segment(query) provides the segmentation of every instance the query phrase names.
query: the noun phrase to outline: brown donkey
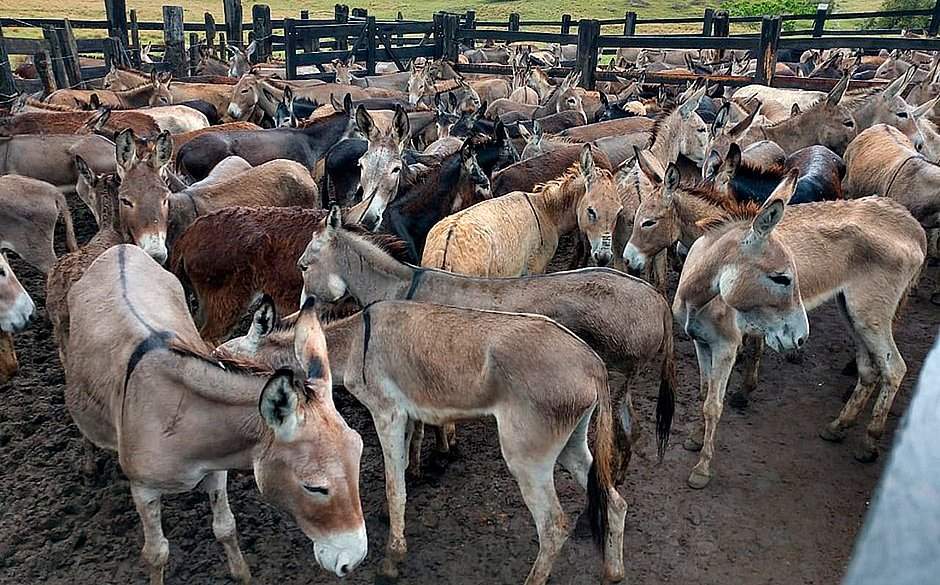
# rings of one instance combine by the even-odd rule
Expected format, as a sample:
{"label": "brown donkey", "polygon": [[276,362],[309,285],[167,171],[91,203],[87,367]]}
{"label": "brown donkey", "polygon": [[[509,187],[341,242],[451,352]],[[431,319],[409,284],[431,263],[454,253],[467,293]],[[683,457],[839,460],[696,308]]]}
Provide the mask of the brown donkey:
{"label": "brown donkey", "polygon": [[27,326],[35,312],[35,304],[16,276],[9,264],[4,254],[0,251],[0,384],[6,384],[19,368],[13,341],[13,334],[22,330]]}
{"label": "brown donkey", "polygon": [[671,311],[665,299],[646,283],[615,271],[598,268],[520,278],[475,278],[432,269],[418,268],[398,261],[372,242],[356,233],[342,228],[339,210],[335,207],[327,220],[315,229],[311,240],[298,262],[304,281],[304,297],[310,296],[333,303],[350,294],[363,307],[381,300],[406,299],[452,306],[513,312],[537,313],[553,319],[589,343],[611,370],[621,373],[626,378],[621,390],[614,393],[613,401],[624,422],[624,429],[617,428],[618,446],[623,458],[615,476],[619,483],[625,474],[631,446],[629,434],[639,429],[631,410],[629,387],[636,373],[662,352],[663,358],[657,409],[657,433],[659,454],[664,452],[671,422],[675,383]]}
{"label": "brown donkey", "polygon": [[135,87],[120,91],[100,90],[62,89],[55,91],[46,98],[47,103],[58,105],[63,105],[81,109],[88,109],[92,107],[92,96],[97,96],[97,101],[100,105],[116,109],[126,109],[143,108],[149,106],[163,106],[172,104],[174,99],[169,87],[170,82],[168,78],[159,77],[153,72],[149,81]]}
{"label": "brown donkey", "polygon": [[752,218],[732,218],[712,224],[691,249],[681,276],[673,308],[677,320],[694,341],[700,369],[704,422],[687,442],[689,448],[702,448],[701,456],[689,478],[689,486],[702,489],[712,477],[711,462],[715,453],[715,436],[729,376],[744,334],[759,336],[776,351],[789,351],[802,345],[810,332],[806,311],[836,297],[855,337],[859,382],[839,416],[821,431],[823,439],[840,442],[878,385],[879,391],[863,446],[855,456],[861,462],[873,461],[878,455],[878,446],[892,402],[907,369],[893,339],[892,324],[900,305],[920,271],[925,255],[926,239],[922,228],[901,205],[885,198],[819,202],[784,208],[795,188],[798,171],[792,171]]}
{"label": "brown donkey", "polygon": [[358,488],[362,440],[335,410],[323,333],[312,324],[299,332],[295,340],[296,360],[307,368],[307,375],[296,376],[289,370],[268,374],[251,363],[214,359],[194,328],[180,283],[136,246],[119,245],[103,253],[68,293],[72,324],[66,371],[65,403],[86,439],[101,448],[117,451],[121,468],[127,476],[144,531],[143,561],[149,566],[151,585],[161,585],[170,550],[161,523],[161,496],[200,488],[208,494],[211,505],[213,533],[226,550],[230,572],[239,582],[250,583],[251,575],[238,544],[235,520],[227,501],[227,470],[251,470],[262,497],[291,514],[304,534],[312,540],[318,564],[341,578],[354,569],[367,554],[367,541]]}
{"label": "brown donkey", "polygon": [[544,272],[555,253],[561,236],[579,228],[591,243],[591,254],[599,265],[606,265],[612,258],[612,234],[622,208],[612,173],[595,167],[592,146],[585,144],[581,151],[580,166],[573,166],[561,179],[548,183],[534,193],[518,192],[482,202],[442,220],[429,231],[421,265],[463,274],[482,276],[519,276]]}
{"label": "brown donkey", "polygon": [[26,262],[43,273],[48,273],[55,261],[54,238],[55,226],[61,216],[63,222],[67,251],[74,251],[78,248],[73,227],[72,216],[64,195],[52,185],[43,181],[17,175],[0,176],[0,248],[13,251]]}
{"label": "brown donkey", "polygon": [[[546,317],[528,314],[483,311],[401,301],[383,301],[368,306],[360,313],[330,325],[327,340],[332,367],[343,372],[343,384],[370,411],[383,450],[390,528],[381,574],[396,578],[407,549],[405,534],[406,484],[410,437],[416,422],[440,425],[459,419],[495,417],[502,455],[522,492],[523,498],[535,521],[539,540],[539,554],[524,584],[543,585],[548,579],[555,559],[568,536],[568,522],[559,503],[554,483],[554,465],[561,464],[588,493],[587,512],[595,540],[603,546],[605,582],[623,579],[623,531],[627,506],[613,484],[615,458],[612,414],[605,365],[587,345],[569,331]],[[271,355],[256,327],[254,337],[233,342],[221,349]],[[309,328],[320,331],[311,297],[294,323],[295,337]],[[598,414],[594,458],[588,446],[588,431],[595,408]],[[449,338],[447,353],[441,354],[440,339]]]}

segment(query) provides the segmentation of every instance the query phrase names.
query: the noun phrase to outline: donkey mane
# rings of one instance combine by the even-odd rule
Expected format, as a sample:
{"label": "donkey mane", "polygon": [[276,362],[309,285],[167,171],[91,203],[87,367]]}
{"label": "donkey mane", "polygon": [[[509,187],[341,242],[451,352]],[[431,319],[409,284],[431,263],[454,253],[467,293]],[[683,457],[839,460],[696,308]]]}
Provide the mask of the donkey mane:
{"label": "donkey mane", "polygon": [[648,144],[655,144],[659,134],[665,125],[665,122],[670,116],[679,106],[679,104],[674,104],[670,106],[663,108],[655,120],[653,126],[650,131],[650,138]]}
{"label": "donkey mane", "polygon": [[[581,176],[581,166],[579,162],[575,162],[561,175],[547,182],[536,184],[532,193],[540,193],[552,190],[558,190],[569,186],[570,182],[577,179]],[[595,167],[595,172],[603,171],[612,177],[612,175],[609,171]]]}
{"label": "donkey mane", "polygon": [[384,233],[373,233],[357,223],[344,223],[342,229],[347,233],[353,235],[355,240],[362,243],[367,246],[370,245],[374,246],[397,261],[402,263],[408,257],[409,251],[406,243],[395,235]]}
{"label": "donkey mane", "polygon": [[114,67],[117,70],[127,73],[135,75],[144,79],[149,79],[148,74],[144,72],[134,68],[123,65],[119,65],[115,64]]}
{"label": "donkey mane", "polygon": [[265,375],[273,373],[272,369],[265,365],[246,358],[234,356],[224,351],[216,351],[208,344],[201,339],[197,342],[191,342],[182,339],[177,335],[168,344],[168,349],[179,356],[190,357],[230,372],[251,375]]}
{"label": "donkey mane", "polygon": [[684,195],[693,197],[719,210],[721,215],[699,221],[697,225],[706,231],[710,231],[732,223],[753,219],[762,207],[753,201],[746,201],[742,202],[730,197],[719,191],[710,184],[699,181],[690,185],[683,185],[681,189]]}
{"label": "donkey mane", "polygon": [[62,104],[53,104],[40,101],[28,96],[25,103],[30,106],[46,110],[64,112],[80,112],[84,111],[74,107]]}

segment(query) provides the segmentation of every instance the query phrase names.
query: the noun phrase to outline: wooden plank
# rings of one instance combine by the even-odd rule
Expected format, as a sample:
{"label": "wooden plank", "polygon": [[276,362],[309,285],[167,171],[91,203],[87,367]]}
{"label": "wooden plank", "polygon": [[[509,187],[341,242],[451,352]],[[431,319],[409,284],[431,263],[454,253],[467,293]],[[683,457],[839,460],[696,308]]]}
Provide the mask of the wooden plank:
{"label": "wooden plank", "polygon": [[934,37],[938,35],[938,31],[940,31],[940,0],[936,0],[933,9],[930,22],[927,31],[928,36]]}
{"label": "wooden plank", "polygon": [[836,36],[831,37],[813,38],[788,38],[780,39],[779,49],[794,49],[798,50],[819,49],[852,48],[878,50],[882,49],[893,50],[906,50],[933,51],[937,50],[937,41],[932,39],[895,38]]}
{"label": "wooden plank", "polygon": [[690,49],[726,49],[741,50],[756,49],[758,45],[757,38],[737,37],[720,38],[716,37],[686,36],[677,35],[671,36],[637,36],[633,37],[605,36],[601,35],[597,46],[604,48],[611,48]]}
{"label": "wooden plank", "polygon": [[252,16],[254,39],[256,46],[255,52],[253,56],[256,63],[263,63],[269,61],[272,55],[271,41],[272,31],[271,11],[269,6],[264,4],[256,4],[252,6]]}
{"label": "wooden plank", "polygon": [[377,22],[377,29],[386,33],[399,35],[410,34],[424,34],[429,32],[433,32],[434,22],[412,22],[390,23],[381,23]]}
{"label": "wooden plank", "polygon": [[581,74],[580,86],[593,91],[595,87],[595,73],[597,68],[598,54],[598,41],[600,34],[600,23],[596,20],[587,20],[583,19],[579,21],[577,49],[577,67]]}
{"label": "wooden plank", "polygon": [[6,105],[16,98],[17,90],[15,80],[10,62],[2,27],[0,25],[0,104]]}
{"label": "wooden plank", "polygon": [[37,76],[42,85],[44,94],[47,96],[55,91],[58,87],[52,69],[52,63],[49,54],[43,50],[35,54],[33,58],[37,73]]}
{"label": "wooden plank", "polygon": [[384,46],[383,50],[387,59],[393,61],[400,72],[407,70],[407,66],[402,62],[397,54],[398,50],[394,48],[392,40],[389,34],[380,31],[379,34]]}
{"label": "wooden plank", "polygon": [[286,18],[284,25],[285,47],[285,61],[286,75],[288,80],[296,79],[297,73],[297,50],[300,48],[297,42],[297,36],[294,29],[296,21],[290,18]]}
{"label": "wooden plank", "polygon": [[516,32],[520,30],[520,15],[515,12],[509,14],[508,30]]}
{"label": "wooden plank", "polygon": [[77,45],[73,30],[67,17],[63,22],[63,28],[56,31],[59,39],[60,49],[62,52],[63,62],[70,87],[84,87],[80,65]]}
{"label": "wooden plank", "polygon": [[141,64],[140,53],[140,42],[138,21],[138,17],[136,9],[132,9],[130,12],[130,21],[129,26],[131,59],[133,66],[139,68]]}
{"label": "wooden plank", "polygon": [[104,0],[106,12],[108,36],[120,38],[124,46],[128,46],[128,37],[127,12],[125,0]]}
{"label": "wooden plank", "polygon": [[817,5],[812,34],[813,37],[822,37],[824,33],[825,23],[830,10],[830,5],[827,3],[822,3]]}
{"label": "wooden plank", "polygon": [[442,57],[446,60],[456,63],[459,50],[458,41],[459,17],[454,14],[445,14],[442,20],[443,48]]}
{"label": "wooden plank", "polygon": [[189,46],[188,50],[189,60],[189,75],[194,76],[198,74],[197,67],[200,61],[199,46],[199,36],[195,33],[189,33]]}
{"label": "wooden plank", "polygon": [[[349,22],[349,6],[338,4],[334,8],[334,19],[337,24],[344,25]],[[345,33],[336,33],[341,36],[336,37],[337,48],[341,50],[348,50],[348,39]]]}
{"label": "wooden plank", "polygon": [[366,75],[375,75],[376,71],[376,45],[378,41],[378,37],[376,27],[376,20],[374,16],[368,16],[366,19],[366,27],[364,32],[366,39]]}
{"label": "wooden plank", "polygon": [[770,17],[766,15],[763,19],[759,43],[755,76],[756,83],[768,85],[772,82],[775,72],[777,61],[777,54],[782,22],[780,16]]}
{"label": "wooden plank", "polygon": [[[300,45],[302,46],[304,52],[310,52],[314,51],[314,41],[313,37],[308,36],[301,39]],[[301,10],[300,15],[300,25],[302,26],[309,23],[304,21],[309,21],[309,10]],[[316,50],[319,50],[318,46]]]}
{"label": "wooden plank", "polygon": [[554,43],[571,44],[577,43],[578,39],[578,35],[562,35],[555,33],[550,33],[523,31],[515,32],[496,30],[477,29],[473,31],[463,31],[463,36],[467,38],[482,39],[491,39],[500,41],[515,42],[524,41]]}
{"label": "wooden plank", "polygon": [[163,60],[168,66],[174,77],[182,77],[188,75],[188,69],[183,23],[184,15],[182,6],[163,6],[164,32],[164,43],[166,47]]}
{"label": "wooden plank", "polygon": [[243,48],[243,16],[241,0],[223,0],[223,6],[226,36],[229,44],[239,48]]}
{"label": "wooden plank", "polygon": [[[472,30],[476,28],[476,12],[473,10],[467,10],[465,17],[465,23],[464,28],[467,30]],[[470,49],[473,49],[475,44],[472,38],[466,41],[467,45]]]}
{"label": "wooden plank", "polygon": [[103,54],[105,45],[105,39],[77,39],[76,42],[79,54],[94,53],[99,53]]}
{"label": "wooden plank", "polygon": [[636,30],[637,16],[636,12],[629,11],[625,13],[623,32],[623,36],[633,36],[636,34]]}
{"label": "wooden plank", "polygon": [[561,27],[560,31],[562,35],[569,35],[571,27],[571,15],[566,13],[562,15],[561,22]]}
{"label": "wooden plank", "polygon": [[703,19],[702,36],[711,36],[712,34],[713,21],[715,12],[715,10],[711,8],[706,8],[703,15]]}
{"label": "wooden plank", "polygon": [[219,56],[220,54],[216,46],[216,33],[217,35],[215,19],[210,12],[206,11],[204,14],[205,40],[207,46],[209,50],[209,54],[213,56]]}
{"label": "wooden plank", "polygon": [[51,62],[51,69],[57,88],[65,88],[69,87],[68,78],[63,60],[63,56],[57,33],[50,25],[43,28],[43,36],[49,45],[49,51],[48,55]]}
{"label": "wooden plank", "polygon": [[4,38],[4,44],[5,52],[9,55],[32,55],[41,51],[48,52],[49,48],[48,42],[44,40],[38,39],[10,38]]}

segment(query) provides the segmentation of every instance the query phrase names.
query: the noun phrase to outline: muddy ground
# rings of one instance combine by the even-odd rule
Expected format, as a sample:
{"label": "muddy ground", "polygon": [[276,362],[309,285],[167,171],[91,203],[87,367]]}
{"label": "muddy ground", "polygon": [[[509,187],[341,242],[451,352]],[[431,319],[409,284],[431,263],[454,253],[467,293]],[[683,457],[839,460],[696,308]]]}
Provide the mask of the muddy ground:
{"label": "muddy ground", "polygon": [[[727,408],[718,434],[717,476],[705,491],[692,491],[684,482],[698,455],[682,450],[686,427],[700,413],[696,387],[698,376],[692,345],[681,337],[677,345],[681,387],[673,441],[662,466],[634,458],[629,482],[622,490],[630,505],[624,546],[628,583],[652,585],[659,583],[829,585],[839,582],[885,459],[863,466],[851,457],[862,431],[857,428],[843,446],[818,440],[816,431],[839,410],[843,393],[854,381],[839,373],[854,351],[834,306],[826,306],[811,315],[812,335],[799,365],[776,354],[765,355],[760,386],[746,412]],[[41,311],[40,319],[16,340],[21,366],[20,374],[0,391],[0,584],[101,584],[146,582],[138,554],[143,537],[127,484],[112,455],[102,455],[101,474],[93,484],[80,475],[80,437],[63,403],[63,374],[52,342],[50,325]],[[462,456],[443,472],[410,486],[407,512],[409,553],[400,582],[411,584],[521,584],[538,549],[534,525],[499,454],[493,423],[484,420],[459,426]],[[232,473],[230,492],[244,551],[257,583],[285,585],[335,582],[315,562],[312,546],[286,516],[260,501],[250,473]],[[213,540],[208,502],[200,493],[165,498],[163,518],[171,553],[167,574],[167,584],[229,584],[222,547]],[[354,584],[374,583],[387,531],[381,453],[367,412],[340,390],[336,404],[365,439],[361,483],[370,544],[369,558],[347,581]],[[913,298],[897,326],[897,340],[910,371],[891,415],[888,441],[909,402],[913,383],[940,323],[940,308]],[[600,560],[589,539],[571,539],[558,557],[551,583],[562,585],[599,582]],[[563,504],[573,518],[583,507],[584,498],[574,483],[560,470],[556,476]],[[636,400],[649,429],[654,403],[654,376],[649,372],[636,384]],[[39,306],[43,306],[43,277],[15,259],[13,265]],[[77,212],[80,239],[89,238],[92,227],[88,214]],[[938,269],[929,270],[925,285],[935,286]]]}

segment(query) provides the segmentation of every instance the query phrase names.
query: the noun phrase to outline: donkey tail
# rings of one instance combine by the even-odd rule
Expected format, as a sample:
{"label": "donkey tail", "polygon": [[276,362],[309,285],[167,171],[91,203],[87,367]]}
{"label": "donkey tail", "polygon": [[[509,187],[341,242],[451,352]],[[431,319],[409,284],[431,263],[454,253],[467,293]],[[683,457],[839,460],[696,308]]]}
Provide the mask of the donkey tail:
{"label": "donkey tail", "polygon": [[594,457],[588,476],[587,495],[588,499],[586,511],[589,519],[593,538],[598,547],[603,549],[604,539],[608,532],[609,518],[608,514],[609,502],[609,490],[614,489],[613,469],[618,455],[615,451],[615,446],[612,409],[607,374],[605,370],[597,381],[597,422]]}
{"label": "donkey tail", "polygon": [[59,213],[62,217],[65,231],[66,247],[68,252],[73,252],[78,251],[79,247],[76,238],[71,211],[66,200],[65,196],[59,193],[56,199],[56,206]]}
{"label": "donkey tail", "polygon": [[663,341],[662,346],[663,360],[661,368],[660,384],[655,413],[656,419],[657,454],[661,463],[668,445],[675,408],[675,392],[677,384],[677,370],[675,358],[672,311],[667,307],[663,314]]}

